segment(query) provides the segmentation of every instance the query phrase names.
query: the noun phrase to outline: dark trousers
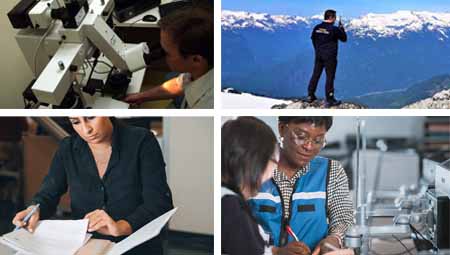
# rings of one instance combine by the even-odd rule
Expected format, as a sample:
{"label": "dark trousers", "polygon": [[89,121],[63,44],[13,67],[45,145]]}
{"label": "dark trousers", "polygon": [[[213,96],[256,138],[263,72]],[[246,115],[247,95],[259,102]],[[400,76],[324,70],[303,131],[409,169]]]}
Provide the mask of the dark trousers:
{"label": "dark trousers", "polygon": [[337,58],[324,58],[320,56],[316,55],[315,60],[314,69],[308,88],[308,94],[311,95],[315,93],[320,77],[324,68],[326,73],[326,98],[330,98],[334,96],[334,82],[337,65]]}

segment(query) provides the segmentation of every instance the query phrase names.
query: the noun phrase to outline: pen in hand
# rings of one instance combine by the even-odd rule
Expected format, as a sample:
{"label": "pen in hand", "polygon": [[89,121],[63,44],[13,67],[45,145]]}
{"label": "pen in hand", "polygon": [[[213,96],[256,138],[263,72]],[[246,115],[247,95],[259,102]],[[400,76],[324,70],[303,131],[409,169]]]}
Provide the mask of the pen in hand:
{"label": "pen in hand", "polygon": [[[30,212],[26,215],[22,221],[25,225],[29,223],[28,222],[33,215],[39,208],[40,204],[38,204],[34,206]],[[23,227],[19,226],[15,226],[17,227],[13,230],[15,231]]]}
{"label": "pen in hand", "polygon": [[295,241],[299,242],[299,239],[298,238],[293,231],[289,225],[287,227],[286,225],[286,230],[288,234],[292,236],[295,240]]}

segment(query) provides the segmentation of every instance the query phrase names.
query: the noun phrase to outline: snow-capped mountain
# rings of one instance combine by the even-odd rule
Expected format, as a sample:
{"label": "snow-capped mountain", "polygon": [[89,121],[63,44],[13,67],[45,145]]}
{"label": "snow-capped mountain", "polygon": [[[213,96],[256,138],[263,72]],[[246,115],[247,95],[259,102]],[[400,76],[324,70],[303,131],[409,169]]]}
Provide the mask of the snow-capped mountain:
{"label": "snow-capped mountain", "polygon": [[[398,11],[393,13],[383,14],[369,14],[353,19],[342,19],[348,35],[348,42],[339,44],[338,68],[335,81],[336,95],[341,98],[350,98],[374,92],[405,89],[417,83],[439,75],[450,74],[450,13],[440,13],[408,11]],[[322,15],[308,17],[229,11],[223,10],[222,15],[222,83],[224,87],[233,87],[240,91],[282,99],[292,99],[306,96],[306,89],[312,72],[314,53],[310,38],[312,27],[321,22]],[[317,95],[323,96],[323,79],[318,86]]]}
{"label": "snow-capped mountain", "polygon": [[307,25],[309,24],[309,20],[310,19],[298,16],[280,15],[272,15],[265,13],[253,13],[242,11],[231,11],[223,10],[221,19],[222,21],[222,29],[236,29],[249,28],[253,27],[262,29],[268,31],[273,31],[278,28],[283,28],[291,26],[296,25],[302,24]]}
{"label": "snow-capped mountain", "polygon": [[384,14],[375,14],[371,13],[359,18],[351,20],[347,29],[356,35],[362,37],[384,37],[395,36],[400,38],[404,34],[409,32],[430,31],[436,31],[443,35],[442,36],[441,41],[450,36],[449,30],[450,26],[450,13],[437,13],[422,11],[424,12],[404,11],[398,11],[394,13]]}
{"label": "snow-capped mountain", "polygon": [[[346,25],[347,32],[352,32],[355,36],[376,38],[393,36],[400,37],[407,32],[430,31],[438,31],[442,36],[441,40],[448,39],[450,35],[449,31],[450,27],[450,13],[438,13],[422,11],[418,12],[414,11],[398,11],[393,13],[381,14],[370,13],[355,19],[343,20]],[[273,31],[280,28],[286,28],[296,26],[304,26],[309,27],[322,19],[322,15],[315,15],[311,17],[307,17],[283,15],[272,15],[265,13],[255,13],[240,11],[230,11],[224,10],[222,13],[222,29],[227,30],[249,28],[259,28],[268,31]]]}

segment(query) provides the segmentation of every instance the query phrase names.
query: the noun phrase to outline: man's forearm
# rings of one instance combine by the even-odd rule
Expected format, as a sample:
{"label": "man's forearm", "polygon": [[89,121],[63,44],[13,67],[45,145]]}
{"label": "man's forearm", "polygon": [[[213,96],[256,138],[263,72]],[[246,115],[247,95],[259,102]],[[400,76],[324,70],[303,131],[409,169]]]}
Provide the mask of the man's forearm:
{"label": "man's forearm", "polygon": [[167,81],[161,85],[150,89],[144,92],[143,91],[144,96],[146,99],[146,101],[157,100],[172,99],[183,94],[183,90],[182,86],[179,85],[176,79],[177,78],[170,79],[172,80]]}

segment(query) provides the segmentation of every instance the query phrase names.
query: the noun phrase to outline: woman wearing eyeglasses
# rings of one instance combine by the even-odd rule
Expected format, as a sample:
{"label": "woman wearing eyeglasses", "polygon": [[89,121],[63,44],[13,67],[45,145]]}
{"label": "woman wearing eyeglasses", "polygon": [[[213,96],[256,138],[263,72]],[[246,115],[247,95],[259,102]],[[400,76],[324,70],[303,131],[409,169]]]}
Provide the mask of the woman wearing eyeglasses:
{"label": "woman wearing eyeglasses", "polygon": [[249,203],[253,213],[266,232],[270,234],[276,247],[289,247],[287,254],[303,255],[308,254],[323,254],[333,251],[340,254],[351,254],[352,250],[342,250],[344,233],[353,223],[352,204],[349,194],[348,181],[345,171],[338,161],[318,156],[321,150],[326,144],[325,136],[332,125],[332,117],[298,117],[294,116],[286,117],[280,116],[278,124],[280,139],[280,159],[272,180],[264,183],[256,196],[250,199]]}

